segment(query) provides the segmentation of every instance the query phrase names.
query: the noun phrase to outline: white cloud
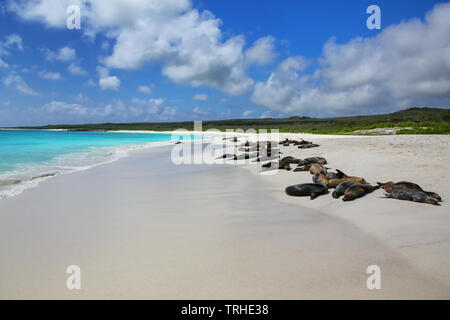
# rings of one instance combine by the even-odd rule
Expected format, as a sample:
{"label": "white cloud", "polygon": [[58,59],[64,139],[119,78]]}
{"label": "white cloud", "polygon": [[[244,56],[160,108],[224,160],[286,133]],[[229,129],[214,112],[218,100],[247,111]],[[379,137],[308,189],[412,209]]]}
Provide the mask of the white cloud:
{"label": "white cloud", "polygon": [[9,66],[7,63],[0,58],[0,68],[8,68]]}
{"label": "white cloud", "polygon": [[149,94],[152,92],[152,88],[150,86],[144,85],[142,85],[138,87],[138,91],[142,93]]}
{"label": "white cloud", "polygon": [[38,74],[42,79],[51,80],[60,80],[61,78],[61,77],[60,73],[56,72],[50,72],[43,70],[38,73]]}
{"label": "white cloud", "polygon": [[254,82],[247,74],[248,64],[244,56],[245,39],[239,35],[226,38],[220,29],[221,21],[205,10],[200,12],[192,7],[192,0],[182,0],[149,1],[145,0],[110,0],[83,1],[61,0],[54,6],[52,0],[16,1],[10,3],[9,10],[13,11],[23,19],[42,22],[51,27],[65,28],[65,8],[70,4],[80,5],[83,15],[83,32],[90,36],[103,31],[115,43],[111,55],[103,58],[102,62],[109,68],[138,69],[153,63],[162,64],[162,73],[175,82],[198,86],[206,86],[218,88],[230,94],[237,95],[243,94],[251,90]]}
{"label": "white cloud", "polygon": [[0,55],[8,55],[10,54],[9,49],[13,49],[14,48],[20,51],[24,50],[23,49],[23,41],[21,37],[19,35],[15,34],[11,34],[11,35],[6,36],[3,41],[0,41]]}
{"label": "white cloud", "polygon": [[207,94],[195,94],[193,97],[194,100],[199,101],[206,101],[208,98]]}
{"label": "white cloud", "polygon": [[252,102],[285,113],[295,113],[305,115],[327,115],[390,112],[407,107],[416,106],[436,106],[447,107],[450,103],[450,22],[450,3],[435,6],[427,15],[424,22],[416,19],[384,28],[375,38],[357,38],[343,44],[337,44],[333,38],[325,44],[318,68],[311,74],[305,73],[303,59],[285,60],[270,76],[266,81],[257,83],[251,98]]}
{"label": "white cloud", "polygon": [[66,115],[70,115],[83,116],[88,114],[89,109],[79,104],[72,104],[60,101],[51,101],[50,103],[46,104],[42,107],[42,111],[44,111],[52,114],[55,113],[60,113]]}
{"label": "white cloud", "polygon": [[23,94],[28,95],[39,95],[36,91],[29,87],[27,83],[18,75],[14,73],[11,73],[3,78],[3,82],[5,86],[14,88]]}
{"label": "white cloud", "polygon": [[254,44],[250,48],[246,50],[245,55],[246,59],[249,63],[262,64],[266,64],[272,62],[276,55],[274,51],[274,44],[275,40],[272,36],[269,36],[258,39]]}
{"label": "white cloud", "polygon": [[48,61],[52,61],[56,60],[64,62],[68,62],[76,59],[76,53],[75,49],[66,46],[66,47],[61,48],[56,52],[54,52],[50,50],[45,50],[45,57]]}
{"label": "white cloud", "polygon": [[75,64],[72,63],[68,66],[68,70],[71,74],[75,75],[84,76],[88,74],[88,72],[81,67]]}
{"label": "white cloud", "polygon": [[116,76],[111,76],[109,75],[109,71],[107,68],[101,67],[97,67],[97,70],[99,74],[99,85],[102,90],[114,90],[116,91],[120,89],[121,83],[120,79]]}

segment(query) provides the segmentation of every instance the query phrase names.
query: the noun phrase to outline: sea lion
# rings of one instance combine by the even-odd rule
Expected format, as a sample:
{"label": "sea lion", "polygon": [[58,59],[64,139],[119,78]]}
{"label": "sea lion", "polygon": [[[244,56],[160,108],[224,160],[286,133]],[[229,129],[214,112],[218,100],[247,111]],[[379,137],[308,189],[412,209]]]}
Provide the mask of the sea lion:
{"label": "sea lion", "polygon": [[301,149],[305,149],[310,148],[318,147],[321,145],[315,144],[302,144],[297,146],[299,147],[297,148]]}
{"label": "sea lion", "polygon": [[253,152],[255,153],[245,153],[241,154],[234,158],[236,159],[233,160],[244,160],[257,158],[257,152]]}
{"label": "sea lion", "polygon": [[323,165],[327,164],[327,162],[325,158],[319,157],[311,157],[301,160],[298,164],[298,166],[301,166],[315,163],[319,163]]}
{"label": "sea lion", "polygon": [[375,186],[374,186],[367,184],[362,184],[358,183],[353,185],[352,185],[345,190],[344,194],[343,201],[350,201],[361,197],[367,194],[372,192],[380,187],[379,185]]}
{"label": "sea lion", "polygon": [[377,184],[381,186],[381,188],[385,190],[387,193],[400,192],[412,190],[421,191],[425,193],[433,198],[438,201],[442,201],[441,197],[437,194],[433,192],[428,191],[424,191],[419,185],[414,183],[405,181],[401,181],[394,184],[391,180],[390,182],[383,183],[377,182]]}
{"label": "sea lion", "polygon": [[425,192],[417,190],[409,190],[405,191],[401,191],[397,192],[387,193],[385,195],[386,198],[391,198],[395,199],[411,201],[423,203],[427,203],[435,205],[439,205],[439,201],[432,196],[430,195]]}
{"label": "sea lion", "polygon": [[216,160],[219,159],[233,158],[237,156],[233,154],[225,154],[221,156],[220,155],[217,159],[216,157]]}
{"label": "sea lion", "polygon": [[356,184],[357,182],[350,180],[342,182],[339,184],[338,184],[332,194],[333,198],[338,198],[343,195],[344,195],[345,190],[352,185]]}
{"label": "sea lion", "polygon": [[333,179],[338,179],[342,178],[347,177],[347,175],[341,171],[337,169],[335,170],[338,172],[327,172],[326,174],[326,178],[330,180]]}
{"label": "sea lion", "polygon": [[287,157],[283,157],[280,161],[280,166],[284,165],[286,163],[290,164],[293,163],[295,164],[300,162],[302,160],[293,157],[291,156],[285,156]]}
{"label": "sea lion", "polygon": [[342,182],[350,180],[354,181],[360,184],[366,184],[366,180],[365,182],[364,178],[358,177],[349,176],[345,177],[337,179],[333,179],[329,180],[328,185],[329,188],[334,188],[339,184]]}
{"label": "sea lion", "polygon": [[328,187],[329,180],[328,182],[328,180],[322,172],[318,173],[316,173],[314,174],[312,179],[314,183],[322,184]]}
{"label": "sea lion", "polygon": [[272,160],[279,159],[279,156],[277,155],[272,155],[270,156],[260,156],[255,160],[252,162],[259,162]]}
{"label": "sea lion", "polygon": [[327,173],[327,171],[325,167],[319,163],[315,163],[311,165],[309,171],[312,174],[319,173],[323,173],[325,176]]}
{"label": "sea lion", "polygon": [[304,183],[306,184],[301,184],[290,186],[285,189],[286,194],[290,195],[291,196],[310,196],[311,200],[312,200],[321,195],[324,194],[328,193],[328,188],[322,184],[308,183]]}

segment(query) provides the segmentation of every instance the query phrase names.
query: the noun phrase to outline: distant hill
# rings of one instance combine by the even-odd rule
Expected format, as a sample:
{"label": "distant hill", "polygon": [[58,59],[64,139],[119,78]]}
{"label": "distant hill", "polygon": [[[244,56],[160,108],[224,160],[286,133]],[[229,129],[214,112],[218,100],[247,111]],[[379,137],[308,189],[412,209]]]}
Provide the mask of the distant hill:
{"label": "distant hill", "polygon": [[[246,130],[250,128],[259,129],[278,129],[282,132],[328,133],[335,133],[340,134],[351,133],[357,130],[364,130],[378,128],[386,128],[399,127],[406,128],[397,132],[399,134],[405,134],[412,133],[419,134],[423,133],[430,134],[450,134],[450,128],[449,122],[450,118],[450,109],[430,108],[412,108],[388,114],[359,116],[355,116],[328,118],[312,118],[297,116],[286,118],[242,119],[237,119],[210,121],[203,121],[203,130],[214,128],[221,130],[240,128]],[[78,131],[83,131],[106,130],[110,131],[119,130],[140,130],[169,131],[181,128],[189,130],[193,129],[193,121],[185,122],[156,122],[122,123],[86,124],[72,125],[53,125],[34,127],[20,127],[22,128],[45,129],[64,129]]]}

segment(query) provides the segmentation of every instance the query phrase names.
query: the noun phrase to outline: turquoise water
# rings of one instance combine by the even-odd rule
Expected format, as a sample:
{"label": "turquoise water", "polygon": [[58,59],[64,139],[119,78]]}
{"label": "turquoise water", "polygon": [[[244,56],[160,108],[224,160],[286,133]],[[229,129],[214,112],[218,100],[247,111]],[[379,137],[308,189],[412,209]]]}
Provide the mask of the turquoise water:
{"label": "turquoise water", "polygon": [[0,130],[0,197],[12,196],[21,192],[28,187],[37,185],[38,182],[59,174],[85,169],[98,164],[112,161],[126,155],[128,151],[145,146],[167,143],[171,140],[171,134],[147,133],[105,132],[76,132],[29,130]]}

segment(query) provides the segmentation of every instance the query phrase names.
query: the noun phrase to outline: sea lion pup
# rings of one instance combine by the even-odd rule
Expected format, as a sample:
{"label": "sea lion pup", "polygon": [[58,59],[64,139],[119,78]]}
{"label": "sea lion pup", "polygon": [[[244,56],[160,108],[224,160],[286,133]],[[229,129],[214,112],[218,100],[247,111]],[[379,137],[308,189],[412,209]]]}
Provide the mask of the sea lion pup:
{"label": "sea lion pup", "polygon": [[331,188],[335,188],[342,182],[351,180],[356,182],[359,184],[366,184],[366,180],[365,182],[364,178],[351,176],[346,176],[348,177],[345,177],[337,179],[330,179],[328,183],[328,187]]}
{"label": "sea lion pup", "polygon": [[310,196],[311,200],[312,200],[321,195],[324,194],[328,193],[328,188],[322,184],[308,183],[303,183],[305,184],[300,184],[287,187],[285,190],[286,194],[287,194],[291,196]]}
{"label": "sea lion pup", "polygon": [[344,196],[342,200],[345,201],[350,201],[361,197],[367,194],[372,192],[380,187],[379,185],[375,186],[374,186],[367,184],[362,184],[358,183],[348,187],[344,192]]}
{"label": "sea lion pup", "polygon": [[286,138],[278,143],[280,144],[278,145],[284,145],[284,144],[289,142],[289,140],[290,139]]}
{"label": "sea lion pup", "polygon": [[332,194],[333,198],[338,198],[343,195],[344,195],[345,190],[352,185],[356,184],[357,182],[350,180],[342,182],[339,184],[338,184]]}
{"label": "sea lion pup", "polygon": [[315,163],[319,163],[323,165],[327,164],[327,162],[325,158],[319,157],[311,157],[301,160],[298,164],[298,166],[301,166]]}
{"label": "sea lion pup", "polygon": [[390,193],[386,193],[385,196],[387,198],[391,198],[395,199],[411,201],[423,203],[427,203],[435,205],[439,205],[439,201],[431,196],[425,192],[417,190],[408,190],[406,191],[394,192]]}
{"label": "sea lion pup", "polygon": [[313,176],[312,180],[313,182],[318,184],[322,184],[328,187],[329,180],[328,182],[328,180],[322,172],[318,173],[315,173]]}
{"label": "sea lion pup", "polygon": [[301,149],[305,149],[310,148],[318,147],[321,145],[315,144],[302,144],[297,146],[299,147],[297,148]]}
{"label": "sea lion pup", "polygon": [[394,184],[391,180],[390,182],[384,183],[377,182],[378,185],[388,193],[396,192],[400,192],[412,190],[421,191],[425,193],[433,198],[438,201],[442,201],[441,197],[437,194],[433,192],[427,191],[425,191],[418,185],[417,184],[405,181],[401,181]]}
{"label": "sea lion pup", "polygon": [[315,164],[311,164],[309,171],[312,174],[319,173],[323,173],[325,175],[327,174],[327,170],[326,169],[322,164],[318,163],[313,163]]}

